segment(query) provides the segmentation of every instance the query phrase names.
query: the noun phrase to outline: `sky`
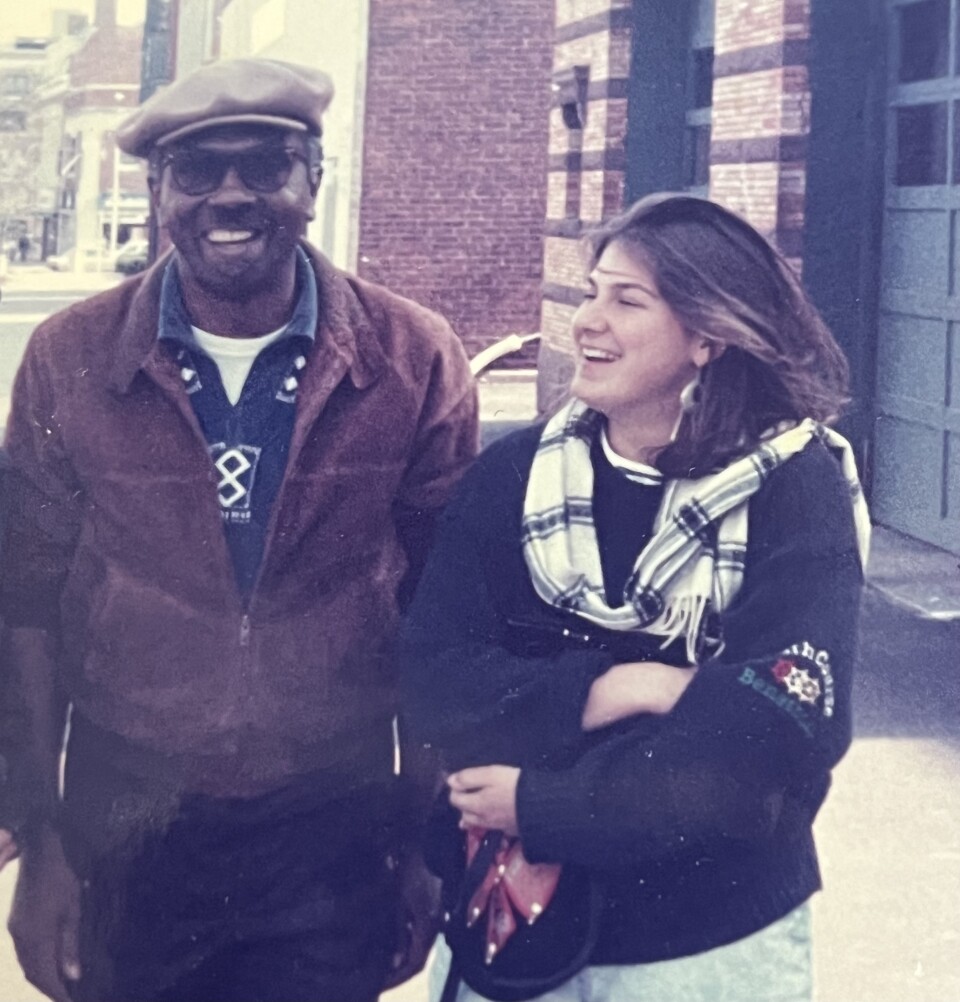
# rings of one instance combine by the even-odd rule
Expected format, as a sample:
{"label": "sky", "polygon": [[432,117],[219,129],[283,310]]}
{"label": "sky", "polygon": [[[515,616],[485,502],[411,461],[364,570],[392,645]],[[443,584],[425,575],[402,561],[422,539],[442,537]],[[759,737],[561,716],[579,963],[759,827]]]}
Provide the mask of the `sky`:
{"label": "sky", "polygon": [[[16,0],[3,0],[0,16],[0,40],[8,42],[19,36],[45,35],[49,33],[51,23],[50,16],[52,9],[61,8],[76,10],[85,13],[92,18],[94,9],[94,0],[28,0],[24,2]],[[131,24],[142,21],[147,0],[118,0],[118,18],[121,23]]]}

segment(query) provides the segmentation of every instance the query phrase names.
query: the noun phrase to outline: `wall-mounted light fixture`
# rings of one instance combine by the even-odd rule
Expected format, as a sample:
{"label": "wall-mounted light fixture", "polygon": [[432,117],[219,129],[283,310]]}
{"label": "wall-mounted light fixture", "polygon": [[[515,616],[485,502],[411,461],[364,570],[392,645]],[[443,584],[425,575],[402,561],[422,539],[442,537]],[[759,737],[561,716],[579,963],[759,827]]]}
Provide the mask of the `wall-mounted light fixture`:
{"label": "wall-mounted light fixture", "polygon": [[562,108],[563,120],[568,129],[582,129],[585,123],[587,106],[587,92],[589,77],[589,66],[575,66],[556,71],[553,76],[552,89],[554,97],[554,105]]}

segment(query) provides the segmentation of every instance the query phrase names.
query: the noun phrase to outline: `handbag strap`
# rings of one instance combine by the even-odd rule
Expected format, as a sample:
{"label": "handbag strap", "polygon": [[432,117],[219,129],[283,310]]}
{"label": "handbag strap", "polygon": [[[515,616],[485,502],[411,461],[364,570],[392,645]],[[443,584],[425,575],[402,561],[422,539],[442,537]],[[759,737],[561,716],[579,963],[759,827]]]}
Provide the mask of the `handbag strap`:
{"label": "handbag strap", "polygon": [[456,957],[451,953],[450,967],[438,1002],[455,1002],[461,982],[461,977],[458,963]]}
{"label": "handbag strap", "polygon": [[[483,837],[472,861],[465,871],[459,896],[451,920],[464,914],[467,905],[486,877],[490,867],[494,864],[497,852],[501,846],[504,834],[501,830],[488,830]],[[438,1002],[455,1002],[461,982],[460,968],[455,955],[451,950],[450,967]]]}
{"label": "handbag strap", "polygon": [[457,902],[456,914],[466,910],[467,905],[483,882],[490,868],[494,863],[505,834],[500,830],[492,829],[485,833],[475,854],[473,859],[465,872]]}

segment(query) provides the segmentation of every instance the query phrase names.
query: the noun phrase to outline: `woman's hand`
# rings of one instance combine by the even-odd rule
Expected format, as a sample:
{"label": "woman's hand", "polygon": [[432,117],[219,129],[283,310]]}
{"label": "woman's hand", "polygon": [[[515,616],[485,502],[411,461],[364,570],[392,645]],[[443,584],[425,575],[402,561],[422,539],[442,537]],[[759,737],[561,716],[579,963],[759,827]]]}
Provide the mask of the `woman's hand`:
{"label": "woman's hand", "polygon": [[505,834],[515,836],[519,834],[516,811],[516,793],[520,772],[519,768],[502,765],[490,765],[465,769],[450,775],[447,780],[450,791],[450,802],[461,814],[461,827],[474,827],[502,830]]}
{"label": "woman's hand", "polygon": [[697,668],[680,668],[656,662],[634,662],[615,665],[592,682],[582,717],[582,726],[585,731],[596,730],[628,717],[643,713],[666,714],[672,710],[695,675]]}

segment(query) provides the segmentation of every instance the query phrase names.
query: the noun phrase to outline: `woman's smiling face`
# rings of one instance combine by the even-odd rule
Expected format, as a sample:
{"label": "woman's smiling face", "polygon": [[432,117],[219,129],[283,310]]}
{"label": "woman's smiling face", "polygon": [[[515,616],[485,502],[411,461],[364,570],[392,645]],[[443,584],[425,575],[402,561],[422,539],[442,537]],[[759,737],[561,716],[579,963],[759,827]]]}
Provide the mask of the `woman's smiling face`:
{"label": "woman's smiling face", "polygon": [[588,278],[587,292],[573,319],[573,332],[576,349],[576,369],[571,388],[573,394],[612,420],[661,424],[680,415],[680,393],[710,359],[710,345],[703,337],[688,333],[659,293],[653,274],[621,243],[615,241],[606,247]]}

